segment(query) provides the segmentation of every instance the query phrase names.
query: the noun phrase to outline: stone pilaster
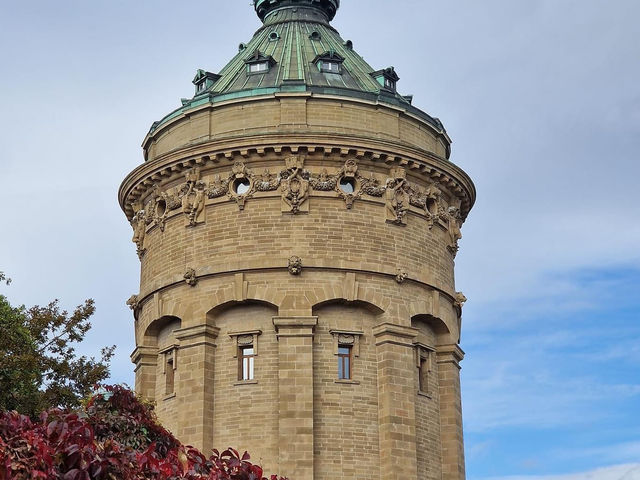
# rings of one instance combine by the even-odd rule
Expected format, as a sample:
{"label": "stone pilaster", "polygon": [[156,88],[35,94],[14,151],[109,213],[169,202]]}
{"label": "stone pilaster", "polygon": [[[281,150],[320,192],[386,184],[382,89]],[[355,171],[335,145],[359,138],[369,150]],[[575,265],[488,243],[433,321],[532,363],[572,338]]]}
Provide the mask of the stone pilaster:
{"label": "stone pilaster", "polygon": [[375,326],[373,333],[376,339],[376,348],[378,371],[379,430],[380,452],[380,477],[385,480],[404,480],[417,477],[415,398],[416,393],[415,376],[415,352],[413,343],[418,332],[414,328],[387,323]]}
{"label": "stone pilaster", "polygon": [[442,464],[443,480],[465,480],[465,470],[463,436],[460,379],[460,367],[459,362],[464,358],[464,353],[457,344],[437,347],[436,355],[438,366],[439,393],[441,424],[442,454]]}
{"label": "stone pilaster", "polygon": [[177,355],[177,364],[176,393],[180,407],[178,418],[178,426],[177,435],[183,443],[192,445],[204,451],[213,444],[213,426],[214,394],[213,387],[216,340],[219,332],[218,328],[206,325],[178,329],[174,333],[175,337],[180,343]]}
{"label": "stone pilaster", "polygon": [[314,471],[313,458],[314,454],[313,435],[313,343],[314,329],[317,324],[317,317],[274,317],[273,321],[278,339],[278,351],[279,433],[279,473],[297,480],[313,480]]}
{"label": "stone pilaster", "polygon": [[130,357],[135,366],[135,391],[144,398],[148,400],[155,400],[156,372],[158,351],[157,347],[143,346],[138,346],[132,353]]}

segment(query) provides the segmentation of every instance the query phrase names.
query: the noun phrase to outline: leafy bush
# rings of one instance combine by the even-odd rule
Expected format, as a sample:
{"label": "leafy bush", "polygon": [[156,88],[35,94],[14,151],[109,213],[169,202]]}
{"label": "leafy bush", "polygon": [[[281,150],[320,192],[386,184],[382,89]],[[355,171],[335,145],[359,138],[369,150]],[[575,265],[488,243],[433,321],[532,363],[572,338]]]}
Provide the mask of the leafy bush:
{"label": "leafy bush", "polygon": [[[264,480],[262,468],[249,462],[249,454],[240,455],[236,450],[230,448],[221,453],[216,450],[208,458],[195,448],[183,445],[170,433],[157,423],[151,405],[143,403],[128,389],[118,386],[107,386],[92,397],[81,412],[55,409],[42,413],[37,422],[16,412],[0,412],[0,480],[47,479],[76,480],[169,480],[177,479],[198,480]],[[285,480],[273,474],[269,480]]]}

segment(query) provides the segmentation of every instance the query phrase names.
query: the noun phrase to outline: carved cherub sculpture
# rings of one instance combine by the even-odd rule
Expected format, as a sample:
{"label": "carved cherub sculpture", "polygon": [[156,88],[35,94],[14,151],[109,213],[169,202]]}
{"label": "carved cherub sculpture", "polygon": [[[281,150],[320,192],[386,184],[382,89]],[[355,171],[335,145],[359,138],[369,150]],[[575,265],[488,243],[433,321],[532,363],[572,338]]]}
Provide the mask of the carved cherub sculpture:
{"label": "carved cherub sculpture", "polygon": [[409,188],[406,178],[406,171],[401,168],[395,168],[391,170],[392,178],[387,179],[385,194],[387,218],[387,222],[399,225],[406,225],[406,220],[405,216],[408,210],[410,201]]}
{"label": "carved cherub sculpture", "polygon": [[450,252],[455,256],[458,250],[458,243],[462,236],[461,230],[460,226],[461,226],[460,212],[458,208],[454,206],[450,206],[447,211],[447,212],[449,243],[447,247]]}
{"label": "carved cherub sculpture", "polygon": [[186,181],[181,190],[183,194],[182,199],[182,211],[187,217],[187,226],[194,226],[200,223],[204,222],[205,192],[206,185],[200,179],[200,170],[194,168],[186,174]]}
{"label": "carved cherub sculpture", "polygon": [[144,246],[144,242],[146,234],[146,214],[141,202],[135,202],[132,206],[135,213],[131,221],[131,223],[133,230],[133,234],[132,241],[136,244],[138,257],[142,258],[147,249]]}

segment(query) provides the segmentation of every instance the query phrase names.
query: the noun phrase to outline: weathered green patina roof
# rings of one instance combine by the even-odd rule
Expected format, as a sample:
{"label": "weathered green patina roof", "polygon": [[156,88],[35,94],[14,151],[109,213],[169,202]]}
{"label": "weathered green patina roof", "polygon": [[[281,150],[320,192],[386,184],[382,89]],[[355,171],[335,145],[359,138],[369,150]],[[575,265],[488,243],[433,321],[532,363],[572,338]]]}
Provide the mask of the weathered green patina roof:
{"label": "weathered green patina roof", "polygon": [[[208,76],[206,82],[204,73],[199,73],[194,80],[197,95],[190,99],[182,99],[183,106],[152,125],[151,132],[165,122],[179,115],[184,111],[201,105],[239,98],[273,94],[279,92],[309,92],[360,98],[399,106],[422,118],[444,134],[444,128],[440,121],[411,106],[411,96],[402,96],[393,88],[385,87],[384,78],[390,79],[394,84],[399,79],[392,67],[376,70],[354,51],[352,43],[343,39],[329,23],[339,7],[339,0],[254,0],[254,7],[263,24],[247,44],[240,44],[238,54],[217,74],[205,72]],[[319,63],[323,59],[334,60],[340,64],[340,73],[331,73],[321,70]],[[251,63],[269,63],[268,71],[250,72]],[[198,79],[205,83],[199,87]]]}

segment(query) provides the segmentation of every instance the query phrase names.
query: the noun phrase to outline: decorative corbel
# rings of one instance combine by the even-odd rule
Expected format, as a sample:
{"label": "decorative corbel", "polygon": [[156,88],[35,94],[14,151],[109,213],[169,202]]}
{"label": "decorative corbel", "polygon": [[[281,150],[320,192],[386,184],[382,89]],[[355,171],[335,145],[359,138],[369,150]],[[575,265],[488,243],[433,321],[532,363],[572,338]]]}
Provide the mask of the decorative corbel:
{"label": "decorative corbel", "polygon": [[194,287],[198,284],[198,280],[195,269],[191,268],[188,268],[185,273],[183,277],[188,286]]}
{"label": "decorative corbel", "polygon": [[300,275],[302,271],[302,259],[297,256],[293,256],[289,258],[288,263],[288,270],[291,275]]}

